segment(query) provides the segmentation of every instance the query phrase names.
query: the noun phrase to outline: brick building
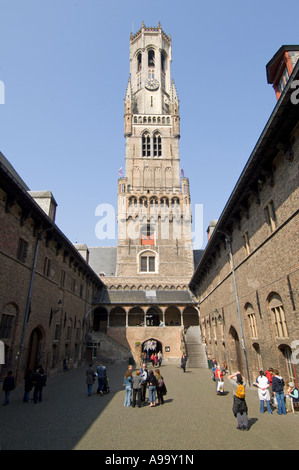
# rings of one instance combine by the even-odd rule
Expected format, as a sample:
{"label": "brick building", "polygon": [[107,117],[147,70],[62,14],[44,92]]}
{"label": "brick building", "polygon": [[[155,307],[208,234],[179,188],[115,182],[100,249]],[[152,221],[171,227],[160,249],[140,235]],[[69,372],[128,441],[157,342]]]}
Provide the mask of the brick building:
{"label": "brick building", "polygon": [[49,375],[62,370],[64,358],[71,366],[75,366],[85,358],[85,347],[91,348],[95,345],[84,345],[85,329],[84,318],[90,310],[94,294],[103,287],[103,283],[90,267],[87,261],[58,228],[55,223],[56,202],[50,191],[32,193],[4,156],[0,152],[0,335],[0,341],[5,350],[5,363],[0,365],[1,379],[10,368],[17,376],[18,381],[22,381],[26,369],[34,369],[40,362]]}
{"label": "brick building", "polygon": [[241,370],[252,381],[257,376],[260,369],[278,368],[285,379],[297,380],[299,368],[296,353],[299,337],[299,220],[298,216],[299,200],[299,91],[299,46],[283,46],[266,66],[268,82],[273,84],[278,101],[210,236],[206,249],[192,277],[189,287],[199,300],[201,327],[209,355],[227,363],[230,371]]}

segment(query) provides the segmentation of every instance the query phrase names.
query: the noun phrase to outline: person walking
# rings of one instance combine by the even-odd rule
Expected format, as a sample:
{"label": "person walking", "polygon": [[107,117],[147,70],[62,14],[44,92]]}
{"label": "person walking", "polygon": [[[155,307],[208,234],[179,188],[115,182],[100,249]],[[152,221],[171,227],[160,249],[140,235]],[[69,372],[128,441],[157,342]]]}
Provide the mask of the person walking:
{"label": "person walking", "polygon": [[141,381],[140,370],[136,370],[134,377],[133,375],[132,386],[133,391],[132,394],[132,407],[135,407],[136,405],[136,395],[137,397],[137,405],[139,409],[141,406]]}
{"label": "person walking", "polygon": [[[215,372],[216,394],[223,394],[223,373],[220,365],[217,365]],[[221,388],[219,388],[220,386],[221,384]]]}
{"label": "person walking", "polygon": [[36,372],[33,377],[33,381],[34,389],[33,395],[34,405],[38,402],[42,402],[42,394],[44,386],[46,386],[46,376],[44,372],[43,366],[39,366],[36,371]]}
{"label": "person walking", "polygon": [[31,370],[28,370],[25,374],[24,379],[25,383],[24,384],[24,392],[23,401],[24,403],[28,403],[29,401],[29,394],[33,387],[32,380],[33,382],[33,375]]}
{"label": "person walking", "polygon": [[107,373],[106,366],[102,365],[104,364],[100,362],[99,366],[97,368],[98,384],[97,393],[101,396],[103,396],[104,387],[106,382]]}
{"label": "person walking", "polygon": [[126,407],[130,407],[131,405],[131,401],[132,383],[132,374],[131,370],[127,370],[127,371],[124,378],[125,390],[125,395],[124,406]]}
{"label": "person walking", "polygon": [[150,370],[149,373],[149,397],[150,407],[152,407],[156,405],[156,389],[157,381],[155,376],[153,370]]}
{"label": "person walking", "polygon": [[86,381],[88,396],[91,396],[92,386],[94,382],[95,378],[95,372],[93,368],[93,364],[91,363],[90,363],[88,368],[86,371]]}
{"label": "person walking", "polygon": [[5,396],[3,406],[7,406],[9,403],[9,399],[11,392],[11,391],[15,389],[15,378],[11,370],[9,370],[6,377],[4,378],[3,385],[3,390],[5,394]]}
{"label": "person walking", "polygon": [[229,380],[233,387],[233,406],[232,410],[235,417],[237,417],[238,426],[237,427],[238,430],[244,430],[249,431],[248,416],[247,418],[248,409],[247,404],[245,400],[245,388],[246,384],[245,379],[238,370],[236,373],[228,376],[228,380]]}
{"label": "person walking", "polygon": [[181,359],[181,367],[183,370],[185,374],[186,368],[186,366],[187,358],[185,354],[186,353],[183,353]]}
{"label": "person walking", "polygon": [[260,402],[260,413],[264,413],[264,402],[266,402],[267,410],[269,414],[273,414],[270,404],[270,391],[269,393],[270,382],[263,371],[261,370],[259,375],[256,379],[255,383],[253,385],[257,386],[258,388],[258,394]]}
{"label": "person walking", "polygon": [[285,405],[284,396],[284,389],[285,383],[283,379],[280,375],[278,369],[274,370],[274,373],[272,381],[272,390],[275,397],[277,401],[278,410],[278,414],[281,415],[285,415],[287,414]]}

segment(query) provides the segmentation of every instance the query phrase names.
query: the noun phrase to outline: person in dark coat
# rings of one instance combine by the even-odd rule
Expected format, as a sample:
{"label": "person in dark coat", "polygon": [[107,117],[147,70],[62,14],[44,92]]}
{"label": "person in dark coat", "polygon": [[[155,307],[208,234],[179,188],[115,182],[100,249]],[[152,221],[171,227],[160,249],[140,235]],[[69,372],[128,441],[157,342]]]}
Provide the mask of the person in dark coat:
{"label": "person in dark coat", "polygon": [[32,384],[33,379],[33,375],[31,370],[28,370],[25,375],[24,378],[25,383],[24,386],[24,391],[23,402],[29,402],[29,394],[33,387],[33,382]]}
{"label": "person in dark coat", "polygon": [[11,370],[9,370],[3,382],[3,391],[5,392],[5,396],[3,406],[7,406],[9,403],[9,397],[11,392],[15,387],[15,379],[13,375]]}
{"label": "person in dark coat", "polygon": [[46,376],[44,372],[44,369],[40,366],[39,366],[33,377],[34,392],[33,395],[34,402],[35,404],[38,402],[42,402],[42,394],[43,388],[46,384]]}
{"label": "person in dark coat", "polygon": [[233,387],[233,406],[232,410],[235,417],[237,417],[238,423],[237,430],[244,430],[249,431],[248,416],[247,418],[248,409],[247,404],[245,398],[240,398],[236,395],[238,386],[241,384],[245,387],[246,384],[245,379],[239,372],[235,373],[235,374],[228,376],[228,381],[229,380]]}
{"label": "person in dark coat", "polygon": [[181,358],[181,367],[185,373],[186,368],[186,364],[187,360],[186,356],[183,352],[183,354]]}

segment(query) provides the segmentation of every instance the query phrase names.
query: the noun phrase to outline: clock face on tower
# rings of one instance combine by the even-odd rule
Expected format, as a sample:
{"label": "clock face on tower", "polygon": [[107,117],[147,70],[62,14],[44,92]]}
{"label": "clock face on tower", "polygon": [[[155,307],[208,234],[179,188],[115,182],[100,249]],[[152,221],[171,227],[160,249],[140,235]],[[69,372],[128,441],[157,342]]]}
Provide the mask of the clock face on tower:
{"label": "clock face on tower", "polygon": [[147,79],[145,82],[145,87],[150,90],[155,90],[159,88],[159,81],[156,79],[154,79],[150,78],[152,79]]}

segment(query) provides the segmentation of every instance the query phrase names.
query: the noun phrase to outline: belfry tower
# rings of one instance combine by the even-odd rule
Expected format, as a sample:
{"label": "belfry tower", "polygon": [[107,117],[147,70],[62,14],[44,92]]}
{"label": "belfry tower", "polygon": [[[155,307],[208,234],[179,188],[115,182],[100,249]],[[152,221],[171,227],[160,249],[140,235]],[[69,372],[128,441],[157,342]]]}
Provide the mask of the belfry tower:
{"label": "belfry tower", "polygon": [[184,333],[188,327],[195,327],[200,338],[198,303],[187,288],[194,271],[189,183],[180,168],[179,146],[180,130],[179,102],[176,89],[171,76],[171,63],[172,59],[171,38],[164,33],[161,26],[148,28],[142,23],[141,29],[135,34],[130,36],[130,74],[124,101],[124,124],[126,144],[125,163],[125,173],[118,179],[118,209],[117,213],[118,239],[114,274],[103,278],[107,290],[99,292],[93,316],[94,331],[105,331],[109,337],[128,347],[136,362],[140,362],[140,354],[150,347],[162,352],[165,362],[178,361],[186,347]]}
{"label": "belfry tower", "polygon": [[194,268],[191,229],[190,195],[188,179],[183,177],[180,167],[179,147],[180,129],[179,102],[175,85],[171,77],[171,63],[172,59],[171,38],[164,33],[160,24],[155,28],[146,28],[143,23],[141,29],[130,37],[130,74],[125,97],[125,137],[126,141],[125,176],[119,179],[118,192],[118,228],[117,277],[126,277],[127,283],[130,279],[151,277],[157,285],[168,283],[170,278],[176,287],[192,276]]}

